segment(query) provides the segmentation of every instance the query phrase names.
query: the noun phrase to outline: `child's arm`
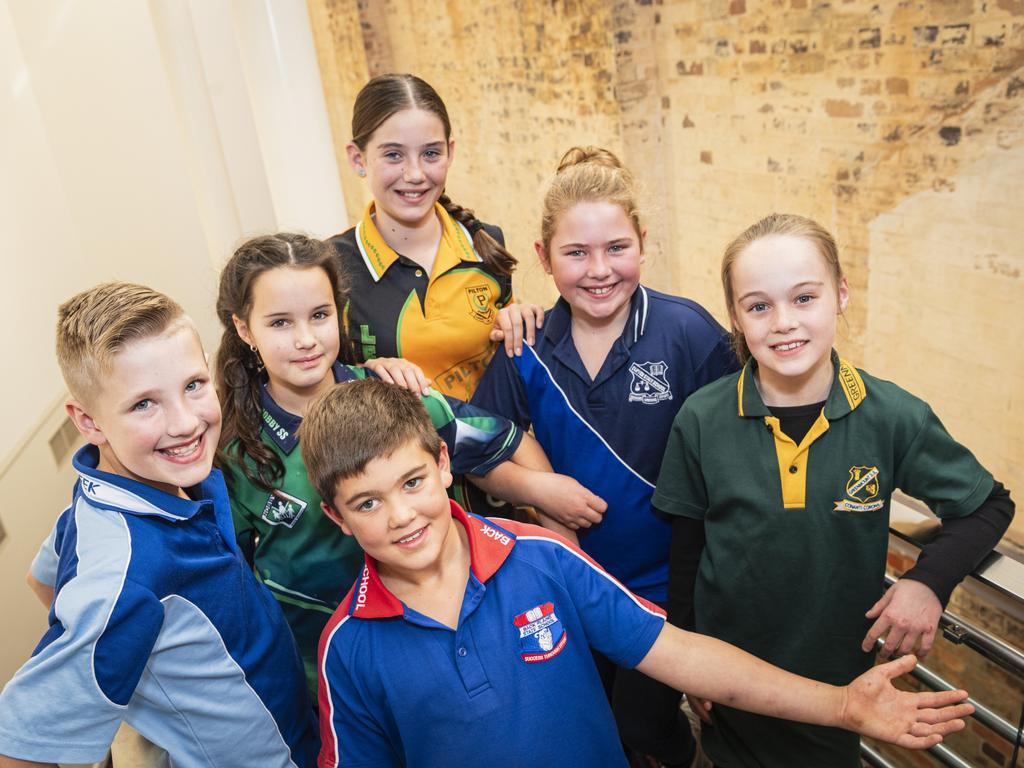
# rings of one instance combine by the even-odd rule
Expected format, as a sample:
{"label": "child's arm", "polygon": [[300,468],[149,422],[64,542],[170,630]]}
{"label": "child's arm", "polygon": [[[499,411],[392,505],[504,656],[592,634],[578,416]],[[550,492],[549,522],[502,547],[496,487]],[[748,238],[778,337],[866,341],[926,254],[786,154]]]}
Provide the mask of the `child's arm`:
{"label": "child's arm", "polygon": [[58,768],[57,764],[49,763],[41,763],[21,760],[1,755],[0,756],[0,768]]}
{"label": "child's arm", "polygon": [[923,749],[939,743],[943,736],[962,729],[964,725],[962,718],[973,713],[973,705],[963,703],[967,692],[911,693],[898,690],[889,683],[892,679],[910,671],[916,663],[916,657],[908,656],[870,670],[843,688],[814,681],[786,672],[719,640],[685,631],[666,623],[648,653],[636,667],[639,671],[679,690],[686,690],[729,706],[774,717],[842,728],[908,748]]}
{"label": "child's arm", "polygon": [[956,585],[967,575],[972,572],[997,544],[1013,519],[1015,508],[1008,491],[996,481],[990,494],[974,512],[966,517],[945,519],[936,537],[924,546],[916,564],[884,594],[866,614],[868,619],[876,619],[862,642],[862,649],[870,652],[879,637],[886,636],[880,654],[884,659],[893,654],[911,653],[919,643],[918,656],[924,656],[930,651],[942,611]]}
{"label": "child's arm", "polygon": [[470,476],[471,481],[491,495],[514,504],[534,506],[542,513],[545,525],[572,540],[576,538],[573,532],[581,527],[585,528],[600,522],[607,507],[604,500],[592,493],[571,477],[555,473],[541,447],[529,433],[524,433],[521,443],[510,461],[496,467],[484,477]]}
{"label": "child's arm", "polygon": [[45,607],[49,609],[53,602],[54,598],[54,586],[43,583],[39,580],[29,571],[26,576],[26,581],[31,590]]}
{"label": "child's arm", "polygon": [[535,330],[543,328],[544,310],[539,305],[514,303],[502,308],[490,333],[490,341],[495,342],[504,342],[504,351],[508,357],[522,355],[522,345],[524,340],[529,346],[533,346],[535,341]]}

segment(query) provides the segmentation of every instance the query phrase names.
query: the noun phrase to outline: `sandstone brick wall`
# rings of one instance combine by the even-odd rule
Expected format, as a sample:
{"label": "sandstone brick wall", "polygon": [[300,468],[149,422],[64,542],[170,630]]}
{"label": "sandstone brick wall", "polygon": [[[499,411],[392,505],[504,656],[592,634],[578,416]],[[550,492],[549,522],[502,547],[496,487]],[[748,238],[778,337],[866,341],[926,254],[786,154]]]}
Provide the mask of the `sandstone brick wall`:
{"label": "sandstone brick wall", "polygon": [[649,229],[647,283],[700,301],[725,320],[716,271],[723,246],[737,232],[771,210],[798,212],[818,219],[837,235],[852,288],[852,303],[839,345],[844,356],[928,399],[953,434],[973,447],[987,466],[1011,488],[1024,488],[1024,246],[1024,3],[1020,0],[769,0],[619,0],[454,0],[429,6],[407,0],[309,0],[350,216],[354,220],[366,202],[365,191],[343,161],[353,97],[368,76],[388,71],[414,71],[437,87],[451,111],[458,150],[448,189],[455,199],[502,226],[522,265],[516,279],[520,297],[548,304],[555,293],[532,255],[542,188],[562,151],[573,144],[598,143],[618,153],[645,183]]}

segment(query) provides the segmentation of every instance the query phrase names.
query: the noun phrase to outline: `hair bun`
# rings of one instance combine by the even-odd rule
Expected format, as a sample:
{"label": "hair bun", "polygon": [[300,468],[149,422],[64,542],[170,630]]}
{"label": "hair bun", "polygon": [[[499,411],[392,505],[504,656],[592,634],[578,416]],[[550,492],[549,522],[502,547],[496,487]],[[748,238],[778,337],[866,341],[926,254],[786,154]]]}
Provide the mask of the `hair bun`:
{"label": "hair bun", "polygon": [[609,168],[622,169],[623,165],[613,153],[606,149],[594,146],[577,147],[572,148],[565,152],[559,162],[557,172],[559,173],[573,166],[585,163],[591,163]]}

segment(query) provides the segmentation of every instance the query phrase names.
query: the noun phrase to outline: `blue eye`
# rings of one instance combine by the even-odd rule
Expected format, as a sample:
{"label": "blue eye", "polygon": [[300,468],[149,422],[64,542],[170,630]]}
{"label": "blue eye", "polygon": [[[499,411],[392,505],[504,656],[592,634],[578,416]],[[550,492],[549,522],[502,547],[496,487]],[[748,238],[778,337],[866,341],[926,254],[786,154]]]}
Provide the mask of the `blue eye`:
{"label": "blue eye", "polygon": [[808,303],[814,299],[813,295],[806,294],[802,294],[796,298],[796,303],[800,304],[804,304]]}
{"label": "blue eye", "polygon": [[749,311],[754,312],[762,312],[767,310],[768,304],[761,302],[757,302],[750,306]]}
{"label": "blue eye", "polygon": [[389,161],[399,161],[402,157],[400,152],[394,151],[391,151],[384,153],[383,157]]}
{"label": "blue eye", "polygon": [[138,402],[132,406],[132,411],[143,411],[147,410],[151,407],[153,403],[150,399],[143,399]]}
{"label": "blue eye", "polygon": [[375,508],[377,504],[377,499],[367,499],[360,504],[356,507],[356,511],[361,512],[368,512]]}
{"label": "blue eye", "polygon": [[188,383],[185,388],[185,392],[189,393],[197,391],[201,387],[203,382],[197,379]]}
{"label": "blue eye", "polygon": [[434,149],[424,151],[424,157],[433,160],[438,159],[442,157],[442,153],[438,150]]}
{"label": "blue eye", "polygon": [[414,490],[418,488],[422,485],[424,479],[420,477],[408,479],[404,485],[407,490]]}

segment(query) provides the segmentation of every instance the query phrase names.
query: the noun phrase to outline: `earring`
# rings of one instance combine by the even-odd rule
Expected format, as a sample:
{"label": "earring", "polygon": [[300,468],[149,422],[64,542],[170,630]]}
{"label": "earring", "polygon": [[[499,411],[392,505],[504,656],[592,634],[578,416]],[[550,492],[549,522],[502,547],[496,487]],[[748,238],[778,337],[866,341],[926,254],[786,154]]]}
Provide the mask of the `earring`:
{"label": "earring", "polygon": [[256,362],[256,366],[257,372],[261,372],[264,370],[265,366],[258,349],[254,344],[249,344],[250,348],[255,358]]}
{"label": "earring", "polygon": [[357,170],[357,175],[360,177],[364,177],[366,176],[366,172],[365,168],[361,167],[360,166]]}

